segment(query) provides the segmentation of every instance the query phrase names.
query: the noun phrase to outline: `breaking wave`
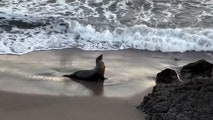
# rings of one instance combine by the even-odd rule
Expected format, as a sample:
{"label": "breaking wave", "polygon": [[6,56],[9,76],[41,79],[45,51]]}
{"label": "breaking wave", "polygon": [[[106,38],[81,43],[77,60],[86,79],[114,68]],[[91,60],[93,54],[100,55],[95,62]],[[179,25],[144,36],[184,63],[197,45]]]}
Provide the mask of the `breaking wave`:
{"label": "breaking wave", "polygon": [[86,50],[116,50],[132,48],[134,49],[149,50],[153,51],[158,50],[165,52],[205,51],[213,51],[213,32],[212,25],[213,15],[212,2],[205,0],[198,0],[192,1],[188,0],[184,1],[178,0],[171,1],[163,0],[159,1],[153,0],[154,1],[146,0],[142,1],[138,0],[116,0],[118,1],[110,0],[86,0],[82,1],[74,0],[21,0],[23,1],[16,0],[10,1],[6,0],[2,0],[0,11],[0,54],[22,54],[36,50],[62,49],[65,48],[80,48]]}

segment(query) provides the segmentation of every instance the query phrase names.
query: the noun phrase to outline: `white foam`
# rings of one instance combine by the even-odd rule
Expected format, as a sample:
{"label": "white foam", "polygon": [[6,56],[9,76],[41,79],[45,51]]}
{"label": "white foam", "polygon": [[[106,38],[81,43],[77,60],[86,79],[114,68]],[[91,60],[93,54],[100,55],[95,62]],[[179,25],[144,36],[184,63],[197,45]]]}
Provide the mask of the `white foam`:
{"label": "white foam", "polygon": [[12,32],[10,33],[5,32],[0,35],[0,54],[23,54],[31,51],[38,50],[60,49],[67,48],[71,48],[75,47],[80,48],[87,50],[115,50],[131,48],[154,51],[159,50],[165,52],[173,52],[196,51],[213,51],[213,29],[197,29],[193,28],[177,29],[160,29],[152,28],[142,25],[137,25],[133,27],[117,28],[113,31],[105,30],[100,32],[96,30],[93,26],[89,25],[85,26],[75,21],[66,21],[66,25],[61,25],[58,23],[50,25],[40,28],[40,27],[33,29],[25,29],[13,28]]}
{"label": "white foam", "polygon": [[[137,1],[129,0],[122,1],[122,0],[115,1],[111,0],[110,1],[96,0],[95,1],[87,0],[84,2],[76,0],[73,2],[66,3],[66,0],[57,0],[56,3],[47,3],[48,0],[21,0],[23,1],[15,0],[2,0],[2,5],[0,8],[0,16],[9,19],[13,18],[27,22],[49,23],[49,25],[33,28],[35,29],[22,29],[13,27],[10,32],[5,32],[0,27],[0,50],[0,54],[23,54],[31,51],[38,50],[60,49],[67,48],[81,48],[87,50],[115,50],[131,48],[146,50],[160,50],[166,52],[202,51],[213,51],[213,29],[209,28],[181,28],[173,29],[167,28],[161,29],[148,27],[144,25],[141,25],[142,21],[152,24],[152,20],[158,20],[156,21],[165,23],[170,22],[174,12],[178,13],[186,9],[183,5],[179,3],[175,4],[167,2],[157,2],[155,5],[154,2],[149,0],[145,1],[146,5],[151,7],[137,6]],[[163,5],[169,8],[162,11],[163,15],[161,20],[157,18],[152,9],[159,4],[162,8]],[[197,19],[201,18],[204,16],[213,16],[212,12],[204,11],[198,14],[200,14]],[[212,10],[211,3],[205,0],[201,1],[201,5],[206,5],[206,9]],[[115,11],[110,11],[109,8],[114,2],[117,2]],[[136,20],[131,21],[132,17],[127,15],[127,18],[122,19],[127,14],[134,14]],[[104,2],[99,6],[94,6],[89,4],[94,2],[97,3]],[[131,22],[130,27],[127,27],[125,21],[127,19],[127,24]],[[103,11],[97,11],[96,8],[103,8]],[[119,22],[124,20],[124,24]],[[202,23],[201,19],[197,21]],[[103,19],[98,18],[104,16]],[[173,5],[172,8],[168,6]]]}

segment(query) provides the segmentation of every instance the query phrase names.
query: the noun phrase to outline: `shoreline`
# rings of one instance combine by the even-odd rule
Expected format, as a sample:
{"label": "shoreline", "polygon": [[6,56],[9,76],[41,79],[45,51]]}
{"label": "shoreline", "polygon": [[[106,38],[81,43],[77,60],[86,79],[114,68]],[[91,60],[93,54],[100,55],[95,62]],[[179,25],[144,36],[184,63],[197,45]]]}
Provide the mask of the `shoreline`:
{"label": "shoreline", "polygon": [[57,49],[56,47],[55,49],[39,50],[35,50],[20,54],[16,53],[17,54],[13,53],[15,54],[11,53],[5,54],[0,54],[0,56],[3,55],[22,56],[29,54],[37,53],[38,52],[53,51],[62,51],[73,50],[78,51],[93,52],[113,52],[126,51],[130,51],[135,52],[133,51],[145,52],[149,52],[153,53],[157,52],[162,53],[179,54],[192,53],[213,53],[213,51],[194,51],[196,50],[189,51],[179,52],[181,51],[168,52],[170,51],[166,52],[168,51],[155,50],[151,51],[153,50],[142,49],[130,48],[123,49],[113,50],[88,50],[80,48],[61,48],[63,49],[59,48]]}
{"label": "shoreline", "polygon": [[[36,51],[19,56],[15,55],[0,55],[0,77],[1,75],[0,84],[0,95],[2,99],[0,102],[5,108],[0,109],[0,114],[4,115],[2,119],[7,120],[16,118],[17,120],[30,119],[30,115],[34,115],[35,120],[37,116],[40,119],[50,120],[58,119],[66,115],[65,119],[73,118],[74,119],[88,120],[87,117],[93,119],[97,118],[109,120],[120,119],[126,120],[133,119],[144,119],[144,114],[136,109],[142,98],[152,91],[152,88],[155,84],[155,78],[156,74],[166,68],[174,68],[176,71],[181,66],[200,59],[206,59],[213,63],[212,51],[210,56],[203,52],[170,53],[145,51],[132,49],[115,51],[86,51],[78,49],[65,49],[61,50]],[[82,83],[78,83],[68,79],[61,77],[64,74],[70,73],[77,70],[94,68],[95,58],[100,54],[104,55],[103,59],[106,66],[106,70],[105,75],[108,79],[101,85],[95,86],[94,84]],[[96,112],[91,111],[95,105]],[[37,105],[41,105],[41,108],[37,109]],[[48,104],[52,101],[57,101],[49,105]],[[25,108],[25,111],[22,110],[22,106]],[[56,114],[58,112],[61,114]]]}

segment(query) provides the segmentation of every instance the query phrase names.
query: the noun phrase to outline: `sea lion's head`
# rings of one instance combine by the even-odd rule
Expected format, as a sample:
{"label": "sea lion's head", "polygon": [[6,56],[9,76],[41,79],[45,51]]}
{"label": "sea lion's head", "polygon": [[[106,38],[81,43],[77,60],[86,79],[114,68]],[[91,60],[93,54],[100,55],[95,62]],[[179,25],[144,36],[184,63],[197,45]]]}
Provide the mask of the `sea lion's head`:
{"label": "sea lion's head", "polygon": [[105,65],[103,61],[102,62],[103,56],[102,54],[96,58],[96,65],[95,69],[97,73],[103,77],[104,80],[105,66]]}
{"label": "sea lion's head", "polygon": [[102,54],[96,58],[96,64],[101,62],[103,58],[103,55]]}

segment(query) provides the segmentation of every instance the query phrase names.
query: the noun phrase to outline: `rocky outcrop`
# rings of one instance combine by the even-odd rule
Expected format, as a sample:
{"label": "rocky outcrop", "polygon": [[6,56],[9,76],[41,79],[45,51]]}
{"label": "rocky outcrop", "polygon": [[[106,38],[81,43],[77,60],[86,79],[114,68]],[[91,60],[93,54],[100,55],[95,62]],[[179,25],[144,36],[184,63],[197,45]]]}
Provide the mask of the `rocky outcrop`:
{"label": "rocky outcrop", "polygon": [[179,82],[177,74],[174,70],[170,69],[166,69],[162,71],[163,72],[158,73],[156,79],[156,83],[160,84],[161,83],[166,84],[170,84],[174,82]]}
{"label": "rocky outcrop", "polygon": [[181,76],[179,77],[183,78],[187,78],[202,77],[212,77],[213,64],[204,60],[199,60],[199,61],[185,65],[186,66],[183,66],[180,72],[181,72]]}
{"label": "rocky outcrop", "polygon": [[[142,103],[138,106],[138,108],[147,114],[146,119],[147,120],[213,120],[213,82],[212,73],[208,72],[213,70],[209,68],[213,65],[205,60],[201,60],[194,63],[191,63],[183,67],[182,67],[180,75],[181,75],[183,81],[178,83],[176,82],[171,82],[164,84],[157,82],[155,87],[153,89],[152,93],[148,94],[144,99]],[[193,77],[188,78],[190,77],[184,78],[185,74],[193,74],[193,76]],[[170,74],[168,74],[168,80],[172,78]],[[159,77],[160,73],[157,75],[157,79]],[[173,70],[168,70],[171,72],[175,75],[172,71]],[[196,74],[195,78],[194,74]]]}

